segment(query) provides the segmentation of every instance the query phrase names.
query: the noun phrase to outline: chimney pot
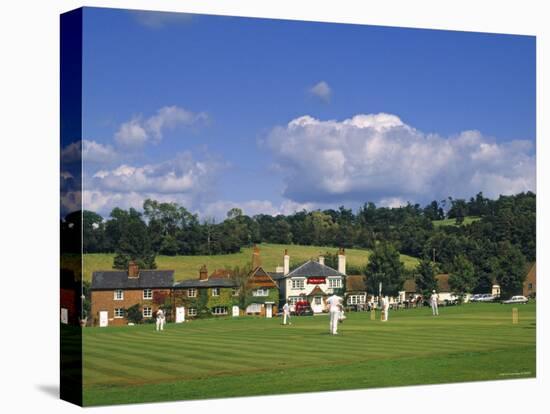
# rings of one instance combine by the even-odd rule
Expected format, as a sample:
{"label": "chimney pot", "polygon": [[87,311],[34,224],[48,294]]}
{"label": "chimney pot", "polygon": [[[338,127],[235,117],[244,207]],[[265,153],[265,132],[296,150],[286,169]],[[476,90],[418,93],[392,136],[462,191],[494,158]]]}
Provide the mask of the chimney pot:
{"label": "chimney pot", "polygon": [[128,277],[132,278],[136,278],[139,277],[139,267],[135,261],[131,260],[128,264]]}
{"label": "chimney pot", "polygon": [[206,265],[204,265],[200,268],[199,273],[199,280],[208,280],[208,273]]}
{"label": "chimney pot", "polygon": [[325,264],[325,260],[324,256],[319,256],[318,261],[321,265],[324,265]]}
{"label": "chimney pot", "polygon": [[283,274],[286,275],[289,273],[290,263],[290,258],[288,254],[288,250],[286,248],[284,252],[283,269]]}

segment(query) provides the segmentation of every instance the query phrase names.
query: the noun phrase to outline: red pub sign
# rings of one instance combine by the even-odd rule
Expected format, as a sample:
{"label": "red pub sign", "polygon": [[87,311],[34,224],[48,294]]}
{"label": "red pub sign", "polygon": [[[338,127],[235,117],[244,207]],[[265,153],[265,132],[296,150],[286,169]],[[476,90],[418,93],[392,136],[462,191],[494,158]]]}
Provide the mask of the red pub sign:
{"label": "red pub sign", "polygon": [[326,279],[325,277],[311,277],[307,279],[307,283],[310,284],[324,284]]}

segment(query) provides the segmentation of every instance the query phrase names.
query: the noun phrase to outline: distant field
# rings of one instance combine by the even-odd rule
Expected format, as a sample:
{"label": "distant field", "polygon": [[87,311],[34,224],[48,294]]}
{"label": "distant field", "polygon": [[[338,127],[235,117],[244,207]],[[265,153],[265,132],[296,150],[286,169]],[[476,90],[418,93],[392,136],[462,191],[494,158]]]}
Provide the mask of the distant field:
{"label": "distant field", "polygon": [[370,320],[369,313],[348,313],[348,318],[339,328],[339,336],[329,336],[327,315],[293,318],[292,326],[281,326],[281,320],[249,317],[199,320],[178,325],[168,324],[165,332],[155,332],[152,325],[83,329],[84,404],[92,405],[148,402],[153,401],[258,395],[486,380],[529,378],[536,376],[536,323],[534,303],[519,306],[519,325],[511,324],[512,306],[488,303],[440,308],[440,317],[432,317],[428,308],[391,311],[389,321]]}
{"label": "distant field", "polygon": [[[156,261],[158,269],[175,269],[175,280],[198,278],[198,269],[205,263],[210,271],[227,267],[242,266],[252,261],[252,248],[243,248],[240,253],[225,255],[203,256],[157,256]],[[312,258],[317,258],[321,253],[330,252],[336,253],[337,249],[328,247],[269,244],[260,244],[262,265],[266,271],[275,271],[276,266],[283,264],[283,250],[288,247],[291,263],[303,262]],[[113,254],[85,254],[84,259],[84,280],[91,280],[92,271],[112,269]],[[347,264],[358,267],[364,265],[368,262],[369,250],[355,249],[346,249]],[[415,267],[418,261],[416,258],[401,254],[401,259],[407,268]]]}
{"label": "distant field", "polygon": [[[451,218],[453,219],[437,220],[432,221],[432,222],[435,227],[444,226],[457,226],[456,223],[456,218]],[[463,225],[467,225],[472,223],[481,219],[481,217],[473,216],[468,216],[464,218],[464,220]]]}

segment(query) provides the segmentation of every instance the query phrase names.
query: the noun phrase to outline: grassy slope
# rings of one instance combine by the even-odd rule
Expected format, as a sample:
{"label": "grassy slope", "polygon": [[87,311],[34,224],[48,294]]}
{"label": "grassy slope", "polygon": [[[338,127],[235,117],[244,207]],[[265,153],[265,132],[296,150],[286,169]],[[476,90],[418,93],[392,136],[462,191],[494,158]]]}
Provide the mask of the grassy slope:
{"label": "grassy slope", "polygon": [[[206,264],[210,271],[221,268],[243,265],[251,261],[252,253],[252,248],[243,248],[240,253],[235,254],[208,256],[158,256],[156,261],[159,269],[172,269],[176,270],[175,279],[180,280],[198,277],[198,270],[202,264]],[[284,249],[288,248],[291,260],[291,264],[305,261],[312,258],[317,258],[320,253],[331,252],[335,253],[337,249],[328,247],[292,245],[288,246],[275,244],[260,244],[262,264],[267,271],[275,271],[276,265],[283,265],[282,261]],[[98,270],[108,270],[112,268],[113,254],[86,254],[84,258],[84,280],[91,280],[92,272]],[[358,249],[346,249],[347,263],[354,266],[361,266],[367,263],[370,251]],[[417,259],[402,254],[401,259],[409,269],[417,265]]]}
{"label": "grassy slope", "polygon": [[388,324],[370,320],[368,313],[352,313],[340,328],[340,336],[328,336],[328,316],[294,318],[292,326],[282,327],[278,319],[248,318],[194,321],[181,325],[170,324],[164,332],[156,333],[151,325],[128,327],[90,328],[84,330],[84,404],[90,405],[301,392],[480,380],[535,377],[535,304],[520,306],[520,324],[511,325],[511,307],[498,304],[472,304],[441,309],[441,316],[433,319],[428,308],[392,312]]}
{"label": "grassy slope", "polygon": [[[432,221],[434,227],[447,226],[457,226],[456,224],[456,220],[457,219],[453,218],[452,219],[436,220]],[[464,220],[463,225],[467,225],[472,223],[481,219],[481,217],[473,216],[468,216],[464,218]]]}

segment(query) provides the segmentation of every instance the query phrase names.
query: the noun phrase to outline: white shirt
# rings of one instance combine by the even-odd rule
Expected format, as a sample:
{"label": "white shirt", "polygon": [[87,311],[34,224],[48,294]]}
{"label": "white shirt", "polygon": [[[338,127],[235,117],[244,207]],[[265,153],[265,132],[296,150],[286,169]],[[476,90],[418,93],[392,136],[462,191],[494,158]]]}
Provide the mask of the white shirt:
{"label": "white shirt", "polygon": [[330,312],[335,312],[340,310],[339,304],[340,306],[342,299],[341,298],[335,295],[331,295],[326,301],[330,306],[329,308]]}
{"label": "white shirt", "polygon": [[438,294],[434,293],[431,296],[431,302],[433,303],[437,303],[438,299]]}
{"label": "white shirt", "polygon": [[162,310],[158,310],[157,313],[157,319],[161,319],[160,320],[164,319],[164,315]]}
{"label": "white shirt", "polygon": [[285,314],[286,313],[288,314],[290,310],[290,308],[288,304],[289,303],[285,303],[283,306],[283,310]]}

